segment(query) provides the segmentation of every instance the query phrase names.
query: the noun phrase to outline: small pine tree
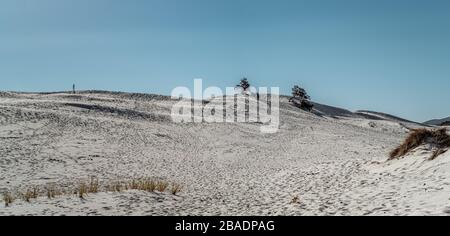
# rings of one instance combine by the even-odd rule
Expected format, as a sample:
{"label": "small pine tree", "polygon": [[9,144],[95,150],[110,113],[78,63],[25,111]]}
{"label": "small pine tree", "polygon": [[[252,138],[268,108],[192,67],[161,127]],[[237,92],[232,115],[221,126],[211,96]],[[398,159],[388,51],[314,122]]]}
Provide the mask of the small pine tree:
{"label": "small pine tree", "polygon": [[250,87],[250,85],[247,78],[244,77],[236,87],[237,87],[241,88],[244,92],[247,91]]}
{"label": "small pine tree", "polygon": [[300,87],[297,85],[296,85],[292,88],[292,92],[293,98],[299,99],[301,101],[305,100],[309,100],[310,98],[310,97],[307,93],[305,89]]}
{"label": "small pine tree", "polygon": [[313,111],[312,110],[314,106],[312,102],[310,101],[310,97],[307,93],[305,89],[297,85],[295,85],[292,89],[292,95],[293,97],[289,101],[300,107],[301,109],[309,111]]}

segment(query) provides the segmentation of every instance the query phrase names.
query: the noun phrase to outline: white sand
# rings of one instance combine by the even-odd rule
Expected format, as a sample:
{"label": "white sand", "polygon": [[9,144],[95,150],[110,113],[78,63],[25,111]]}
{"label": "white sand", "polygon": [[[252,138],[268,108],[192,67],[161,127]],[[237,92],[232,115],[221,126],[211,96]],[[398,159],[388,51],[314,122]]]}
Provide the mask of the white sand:
{"label": "white sand", "polygon": [[[55,94],[22,94],[0,93],[0,192],[35,185],[44,186],[50,183],[57,183],[63,186],[94,176],[104,181],[140,177],[155,177],[182,184],[184,191],[177,196],[166,193],[127,192],[90,194],[85,200],[72,196],[63,196],[50,200],[43,197],[28,203],[18,200],[8,208],[0,201],[0,215],[262,215],[439,215],[450,214],[450,151],[434,161],[424,160],[430,155],[428,150],[418,150],[409,157],[386,163],[388,153],[403,140],[410,128],[418,124],[383,119],[372,120],[337,109],[327,108],[315,112],[323,116],[307,113],[289,105],[285,97],[281,102],[281,130],[275,134],[261,134],[258,124],[177,124],[172,122],[169,114],[174,101],[160,96],[97,92],[72,95],[63,93]],[[300,203],[290,203],[297,195]]]}

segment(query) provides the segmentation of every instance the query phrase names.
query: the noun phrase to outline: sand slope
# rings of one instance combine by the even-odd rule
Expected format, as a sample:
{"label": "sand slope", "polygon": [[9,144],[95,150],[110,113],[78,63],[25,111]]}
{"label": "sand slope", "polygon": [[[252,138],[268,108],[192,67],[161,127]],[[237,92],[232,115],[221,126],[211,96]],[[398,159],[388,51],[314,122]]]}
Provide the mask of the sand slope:
{"label": "sand slope", "polygon": [[[448,214],[450,210],[449,194],[450,182],[450,157],[447,153],[433,162],[425,161],[418,152],[411,158],[385,163],[389,151],[402,141],[409,129],[418,124],[382,119],[370,119],[324,106],[313,114],[304,112],[290,105],[285,98],[281,100],[280,108],[281,120],[280,131],[275,134],[261,134],[257,123],[179,124],[171,122],[170,113],[174,101],[164,96],[93,91],[73,95],[66,93],[32,94],[18,93],[0,93],[0,192],[37,185],[42,186],[52,183],[68,187],[74,182],[94,176],[103,181],[141,177],[155,177],[182,184],[184,191],[177,196],[166,193],[127,192],[90,194],[85,200],[72,196],[62,196],[52,200],[40,198],[29,203],[18,200],[9,207],[0,202],[0,215],[22,214],[41,215],[383,215]],[[292,203],[292,199],[297,196],[300,201]]]}

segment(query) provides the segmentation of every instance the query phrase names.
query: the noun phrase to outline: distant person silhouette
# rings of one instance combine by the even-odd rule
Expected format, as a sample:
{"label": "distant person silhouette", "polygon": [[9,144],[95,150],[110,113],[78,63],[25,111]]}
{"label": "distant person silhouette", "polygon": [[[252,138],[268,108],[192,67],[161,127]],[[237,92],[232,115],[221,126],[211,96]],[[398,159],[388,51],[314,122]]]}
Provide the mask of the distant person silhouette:
{"label": "distant person silhouette", "polygon": [[73,84],[73,94],[75,94],[76,93],[75,88],[75,84]]}

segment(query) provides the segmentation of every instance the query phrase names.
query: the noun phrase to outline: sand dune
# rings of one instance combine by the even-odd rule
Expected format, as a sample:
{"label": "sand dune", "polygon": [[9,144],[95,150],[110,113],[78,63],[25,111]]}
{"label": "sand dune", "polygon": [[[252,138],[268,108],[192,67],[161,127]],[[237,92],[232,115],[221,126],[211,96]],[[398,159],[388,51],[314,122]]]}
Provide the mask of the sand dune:
{"label": "sand dune", "polygon": [[[170,112],[176,101],[164,96],[96,91],[87,91],[76,94],[62,93],[0,93],[0,192],[11,192],[33,186],[59,185],[63,188],[71,188],[73,184],[94,176],[103,182],[144,177],[152,177],[181,184],[183,191],[175,196],[170,193],[151,193],[132,190],[119,193],[104,192],[88,195],[84,200],[70,194],[51,199],[43,196],[28,203],[18,199],[10,207],[0,206],[0,215],[254,215],[439,215],[450,214],[449,192],[450,188],[450,153],[446,153],[433,161],[426,160],[430,150],[421,147],[403,159],[386,162],[389,152],[402,141],[411,128],[421,127],[415,123],[385,115],[373,119],[374,113],[365,116],[338,108],[317,104],[313,115],[288,104],[286,97],[280,100],[280,132],[273,134],[262,134],[257,123],[178,124],[171,121]],[[292,201],[297,196],[299,201]]]}
{"label": "sand dune", "polygon": [[448,118],[439,119],[431,120],[424,123],[424,124],[431,125],[435,125],[437,126],[445,124],[449,124],[450,120],[450,117],[446,117]]}

